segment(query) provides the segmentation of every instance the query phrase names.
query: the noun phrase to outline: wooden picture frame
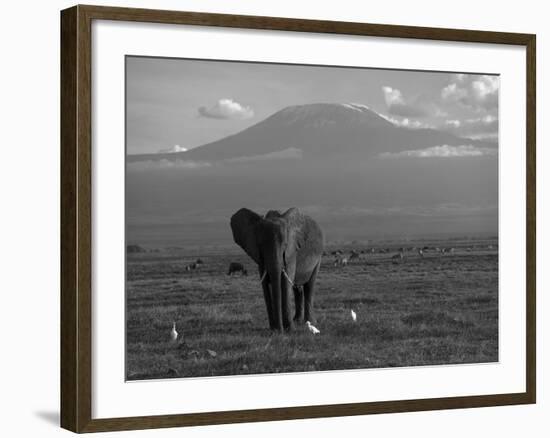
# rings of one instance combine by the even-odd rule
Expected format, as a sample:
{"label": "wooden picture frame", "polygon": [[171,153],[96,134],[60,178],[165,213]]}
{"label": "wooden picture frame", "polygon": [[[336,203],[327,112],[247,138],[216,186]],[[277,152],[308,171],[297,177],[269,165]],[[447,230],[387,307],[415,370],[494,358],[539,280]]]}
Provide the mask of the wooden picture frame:
{"label": "wooden picture frame", "polygon": [[[535,288],[536,268],[535,248],[536,186],[535,146],[536,134],[536,80],[535,75],[536,35],[527,34],[448,29],[281,18],[88,6],[76,6],[61,12],[61,426],[76,433],[89,432],[298,419],[508,405],[536,403],[536,292]],[[288,31],[415,39],[512,45],[524,46],[526,50],[526,121],[527,184],[526,203],[527,236],[526,255],[526,391],[519,393],[326,405],[169,415],[92,419],[92,211],[92,157],[91,153],[92,113],[91,71],[92,67],[92,20],[107,20]]]}

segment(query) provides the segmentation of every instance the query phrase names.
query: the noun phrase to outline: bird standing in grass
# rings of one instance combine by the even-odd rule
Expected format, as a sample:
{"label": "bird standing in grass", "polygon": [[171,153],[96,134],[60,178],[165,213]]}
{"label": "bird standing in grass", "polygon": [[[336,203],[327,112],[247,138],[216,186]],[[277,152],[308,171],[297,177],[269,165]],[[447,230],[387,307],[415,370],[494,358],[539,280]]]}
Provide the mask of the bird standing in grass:
{"label": "bird standing in grass", "polygon": [[315,335],[315,334],[319,334],[320,332],[316,327],[312,325],[310,321],[306,321],[306,325],[308,329],[311,333]]}
{"label": "bird standing in grass", "polygon": [[355,321],[356,323],[357,317],[356,312],[352,309],[351,312],[351,317],[354,323]]}
{"label": "bird standing in grass", "polygon": [[176,324],[174,321],[173,324],[170,334],[170,338],[172,342],[174,342],[176,341],[178,337],[178,333],[176,330]]}

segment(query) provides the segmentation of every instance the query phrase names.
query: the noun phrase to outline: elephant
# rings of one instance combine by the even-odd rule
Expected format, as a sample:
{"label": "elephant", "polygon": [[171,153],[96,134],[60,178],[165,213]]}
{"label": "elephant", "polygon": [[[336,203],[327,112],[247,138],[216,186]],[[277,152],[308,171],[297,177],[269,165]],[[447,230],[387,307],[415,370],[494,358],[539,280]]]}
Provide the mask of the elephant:
{"label": "elephant", "polygon": [[[302,213],[296,208],[291,208],[282,214],[274,209],[262,216],[246,208],[241,208],[231,218],[230,223],[234,240],[258,266],[260,281],[263,291],[270,329],[279,332],[292,330],[293,322],[300,323],[307,321],[314,323],[313,302],[316,280],[320,267],[324,244],[324,237],[320,226],[310,217]],[[295,313],[293,321],[291,317],[290,292],[291,287],[294,293],[295,305]]]}

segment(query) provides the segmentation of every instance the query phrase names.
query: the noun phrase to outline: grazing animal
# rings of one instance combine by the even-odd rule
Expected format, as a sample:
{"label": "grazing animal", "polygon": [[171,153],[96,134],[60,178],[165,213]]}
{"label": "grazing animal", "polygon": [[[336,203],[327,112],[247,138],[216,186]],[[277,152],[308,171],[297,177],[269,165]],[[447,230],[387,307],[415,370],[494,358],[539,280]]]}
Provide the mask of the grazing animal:
{"label": "grazing animal", "polygon": [[320,332],[316,327],[312,325],[310,321],[306,321],[306,325],[308,329],[311,333],[315,335],[320,333]]}
{"label": "grazing animal", "polygon": [[176,324],[174,321],[173,324],[170,334],[170,338],[172,342],[174,342],[176,341],[178,337],[178,333],[176,330]]}
{"label": "grazing animal", "polygon": [[351,317],[354,323],[355,321],[356,323],[357,317],[356,312],[352,309],[351,312]]}
{"label": "grazing animal", "polygon": [[403,252],[399,252],[399,253],[392,256],[392,259],[395,260],[402,260],[404,259],[404,255]]}
{"label": "grazing animal", "polygon": [[244,267],[244,265],[238,262],[231,262],[229,266],[229,270],[227,274],[228,275],[232,275],[235,273],[240,272],[242,276],[247,276],[247,271]]}
{"label": "grazing animal", "polygon": [[349,261],[356,259],[360,259],[360,254],[356,251],[352,250],[349,259]]}
{"label": "grazing animal", "polygon": [[291,330],[293,325],[291,313],[290,292],[294,291],[295,309],[294,322],[315,321],[313,311],[313,297],[315,293],[315,285],[324,248],[324,237],[321,228],[312,218],[302,213],[296,208],[292,208],[283,213],[276,211],[269,211],[264,217],[246,208],[242,208],[231,217],[230,223],[234,240],[258,265],[270,329],[278,331]]}
{"label": "grazing animal", "polygon": [[348,259],[344,257],[341,258],[337,257],[334,260],[334,266],[347,266],[348,263]]}
{"label": "grazing animal", "polygon": [[205,263],[201,260],[203,259],[198,258],[195,263],[197,265],[202,265]]}
{"label": "grazing animal", "polygon": [[201,264],[196,264],[198,263],[194,262],[185,267],[186,272],[187,271],[196,270],[200,268]]}

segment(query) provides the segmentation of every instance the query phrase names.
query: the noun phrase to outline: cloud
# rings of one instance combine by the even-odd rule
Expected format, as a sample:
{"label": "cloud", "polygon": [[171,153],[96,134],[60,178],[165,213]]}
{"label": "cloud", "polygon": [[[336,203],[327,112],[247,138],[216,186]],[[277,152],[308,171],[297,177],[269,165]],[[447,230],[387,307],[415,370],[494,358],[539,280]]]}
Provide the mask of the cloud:
{"label": "cloud", "polygon": [[490,133],[486,133],[472,134],[467,136],[467,138],[469,138],[473,140],[478,140],[485,141],[498,142],[498,132],[492,132]]}
{"label": "cloud", "polygon": [[450,101],[461,101],[468,97],[468,91],[464,88],[459,87],[456,83],[452,83],[443,88],[441,92],[441,96],[443,100]]}
{"label": "cloud", "polygon": [[188,150],[187,148],[181,146],[176,144],[172,148],[166,149],[162,149],[157,152],[159,153],[175,153],[184,152]]}
{"label": "cloud", "polygon": [[412,102],[405,100],[400,90],[385,85],[382,89],[387,107],[390,114],[391,114],[403,117],[423,117],[427,115],[427,111]]}
{"label": "cloud", "polygon": [[422,149],[402,151],[397,153],[382,153],[378,156],[385,159],[406,158],[445,158],[470,157],[491,156],[497,154],[497,149],[491,148],[481,148],[470,145],[461,145],[457,146],[443,145]]}
{"label": "cloud", "polygon": [[219,100],[213,105],[209,107],[202,106],[197,109],[200,116],[208,118],[221,119],[240,119],[242,120],[254,117],[254,112],[252,108],[243,105],[229,98],[224,98]]}
{"label": "cloud", "polygon": [[447,103],[457,103],[465,107],[478,111],[486,111],[495,110],[498,105],[499,77],[488,75],[474,75],[456,74],[451,76],[453,81],[441,90],[441,99]]}
{"label": "cloud", "polygon": [[433,128],[433,125],[425,123],[405,117],[406,118],[398,118],[386,115],[380,113],[376,113],[381,117],[393,124],[397,126],[402,127],[413,129],[422,129]]}
{"label": "cloud", "polygon": [[394,89],[388,86],[384,86],[382,89],[384,93],[385,100],[388,107],[392,105],[399,104],[404,104],[404,100],[402,94],[399,89]]}
{"label": "cloud", "polygon": [[467,75],[462,73],[457,73],[452,75],[452,79],[457,82],[463,82],[467,77]]}
{"label": "cloud", "polygon": [[224,160],[229,163],[240,162],[251,162],[256,161],[275,160],[298,159],[303,158],[303,153],[301,149],[291,147],[283,150],[265,154],[260,155],[248,156],[233,158]]}
{"label": "cloud", "polygon": [[259,162],[271,160],[279,160],[302,159],[304,154],[301,149],[291,147],[286,149],[270,153],[251,156],[236,157],[217,162],[195,161],[176,159],[149,160],[132,162],[128,163],[127,168],[129,172],[136,172],[160,170],[172,169],[189,170],[228,165],[229,166],[234,163],[240,163]]}
{"label": "cloud", "polygon": [[464,122],[464,126],[468,128],[470,132],[475,133],[481,133],[497,131],[498,129],[498,117],[489,114],[482,117],[466,119]]}
{"label": "cloud", "polygon": [[172,169],[194,169],[199,168],[210,167],[212,163],[204,162],[200,162],[180,160],[173,160],[164,159],[160,160],[154,160],[140,161],[128,163],[127,167],[128,171],[134,172],[139,171],[155,170]]}
{"label": "cloud", "polygon": [[478,139],[483,138],[498,138],[498,118],[490,113],[482,117],[470,118],[463,120],[446,120],[441,128],[442,129],[453,133],[459,136]]}
{"label": "cloud", "polygon": [[473,81],[471,85],[475,102],[487,109],[495,108],[498,104],[499,76],[490,76],[484,75],[477,80]]}
{"label": "cloud", "polygon": [[462,122],[458,120],[446,120],[445,122],[445,126],[448,126],[454,128],[459,128],[462,124]]}
{"label": "cloud", "polygon": [[482,75],[479,79],[472,82],[472,89],[476,98],[481,99],[481,100],[486,99],[490,96],[495,95],[499,88],[499,78],[496,76],[492,76]]}

